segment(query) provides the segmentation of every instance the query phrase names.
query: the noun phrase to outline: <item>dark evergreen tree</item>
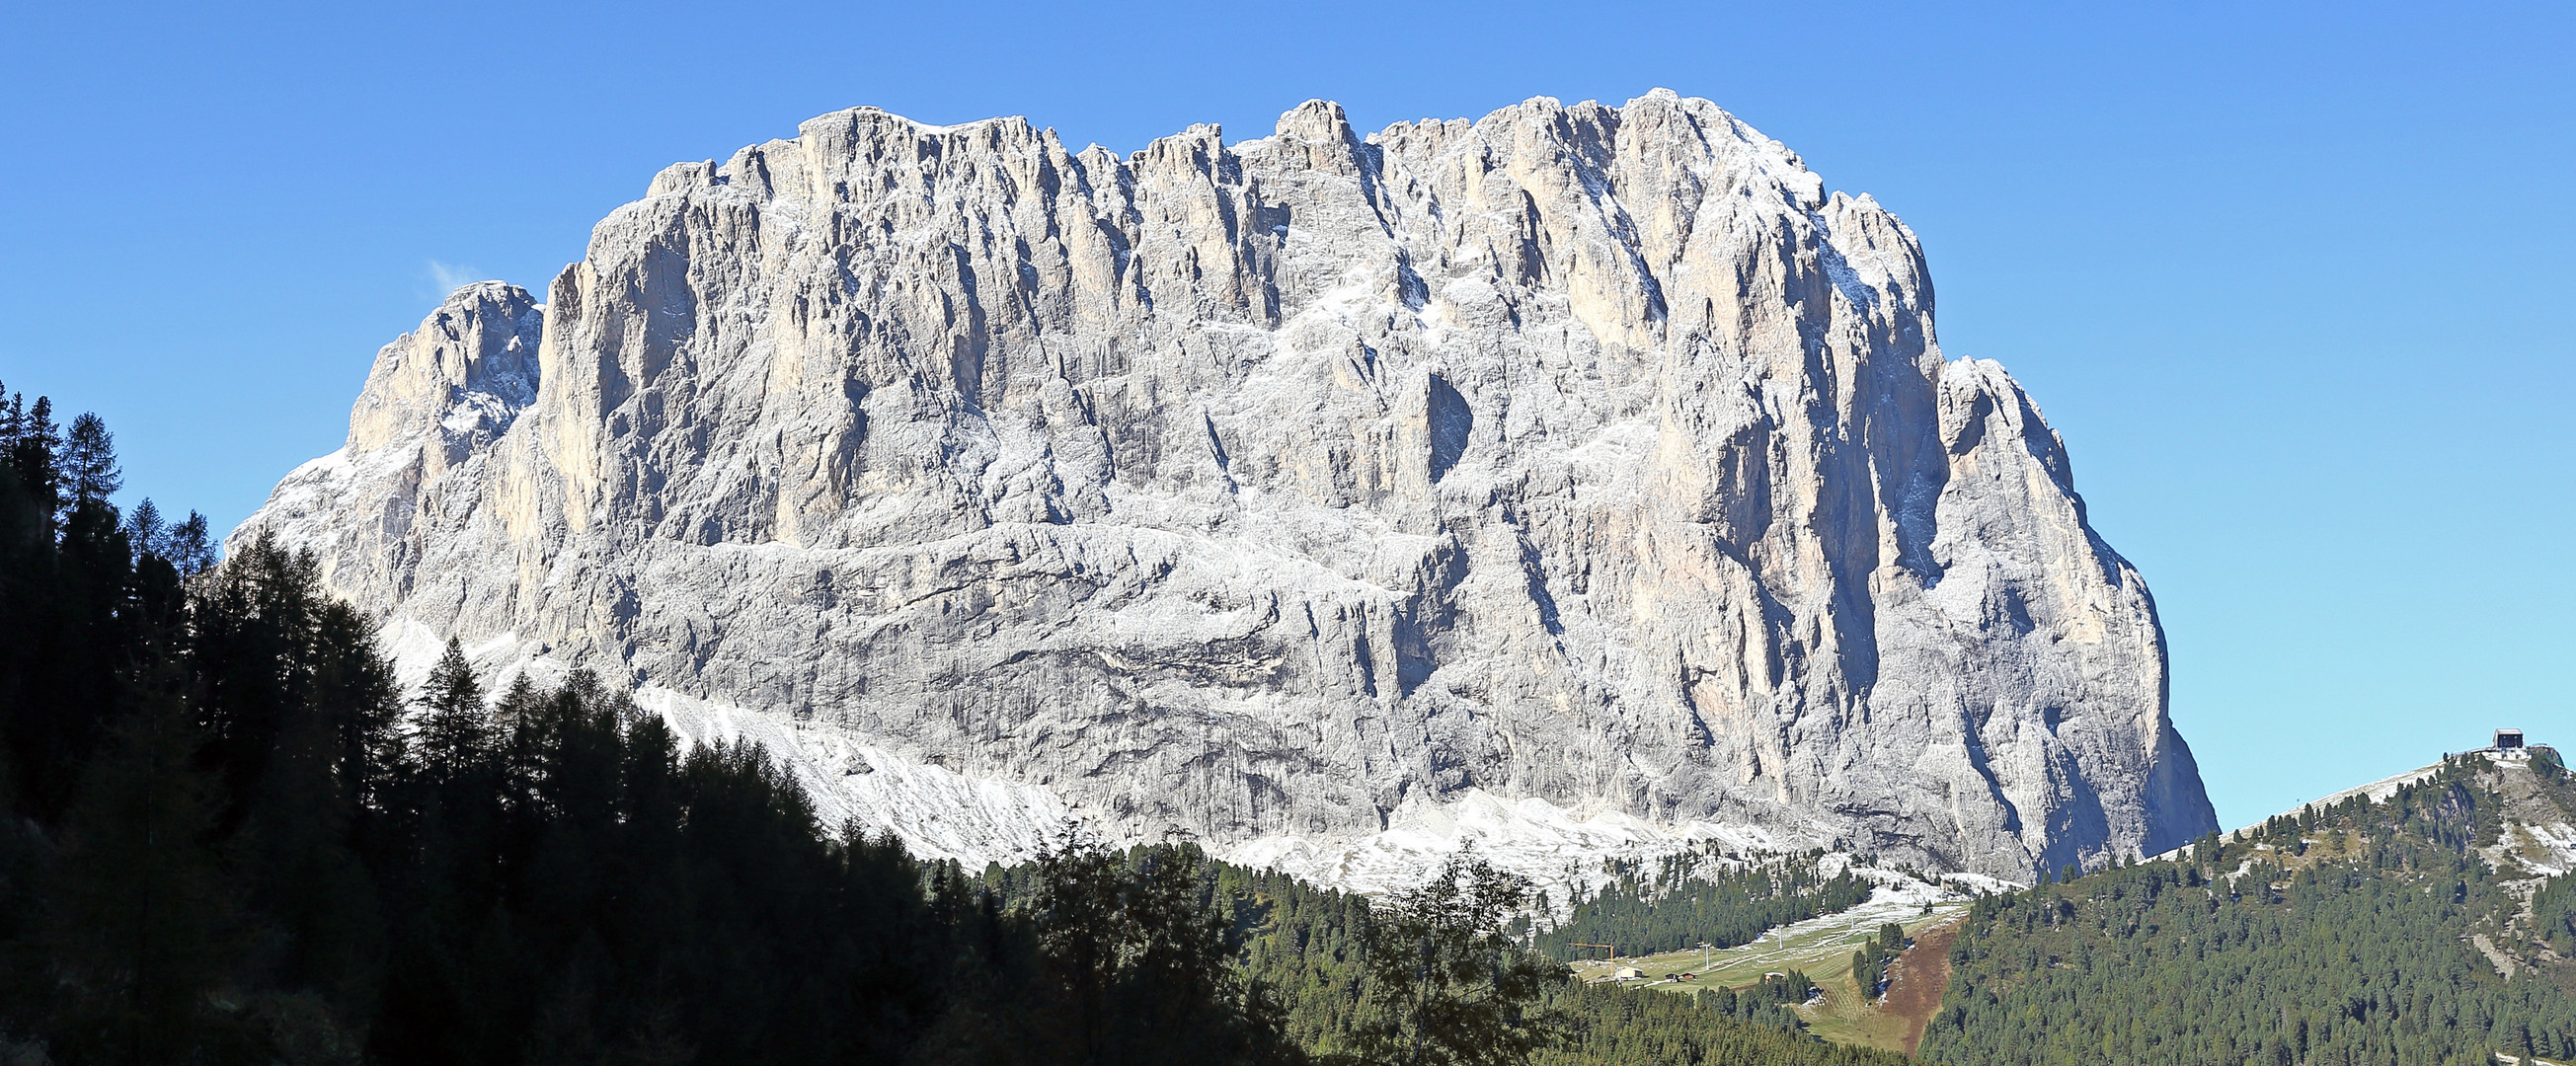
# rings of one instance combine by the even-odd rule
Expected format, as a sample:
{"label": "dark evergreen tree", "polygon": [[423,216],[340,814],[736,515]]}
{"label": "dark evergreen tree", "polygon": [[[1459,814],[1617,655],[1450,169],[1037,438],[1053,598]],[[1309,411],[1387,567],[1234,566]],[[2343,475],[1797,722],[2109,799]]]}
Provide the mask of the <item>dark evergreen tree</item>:
{"label": "dark evergreen tree", "polygon": [[483,693],[459,640],[451,638],[442,656],[430,674],[419,700],[422,714],[418,743],[422,767],[433,781],[443,783],[462,779],[481,767],[493,744],[490,709],[485,704]]}
{"label": "dark evergreen tree", "polygon": [[1559,1037],[1559,1022],[1539,1005],[1550,984],[1564,980],[1564,968],[1522,949],[1506,932],[1505,923],[1523,912],[1531,901],[1528,882],[1475,857],[1453,857],[1423,887],[1398,896],[1373,915],[1367,942],[1366,1017],[1353,1044],[1363,1061],[1390,1066],[1484,1066],[1518,1062]]}
{"label": "dark evergreen tree", "polygon": [[75,418],[65,439],[58,464],[62,496],[74,505],[107,503],[110,497],[122,487],[121,470],[114,454],[112,436],[101,419],[95,413],[85,413]]}
{"label": "dark evergreen tree", "polygon": [[20,487],[36,505],[44,523],[43,530],[49,538],[62,503],[61,452],[63,443],[58,426],[52,420],[51,398],[39,396],[31,405],[13,394],[10,403],[8,459]]}

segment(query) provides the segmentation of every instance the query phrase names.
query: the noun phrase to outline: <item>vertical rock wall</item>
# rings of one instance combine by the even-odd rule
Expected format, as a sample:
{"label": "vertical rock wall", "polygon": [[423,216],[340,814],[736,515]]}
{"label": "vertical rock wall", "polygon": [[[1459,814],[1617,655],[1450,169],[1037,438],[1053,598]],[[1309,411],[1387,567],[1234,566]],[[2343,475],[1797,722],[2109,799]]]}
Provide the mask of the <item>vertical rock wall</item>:
{"label": "vertical rock wall", "polygon": [[[2140,576],[2088,528],[2062,443],[1995,363],[1944,360],[1934,340],[1931,282],[1913,234],[1869,198],[1830,193],[1794,154],[1710,104],[1658,91],[1619,108],[1536,99],[1483,117],[1356,133],[1331,103],[1301,105],[1269,137],[1230,144],[1202,125],[1123,158],[1008,118],[940,129],[865,108],[827,115],[725,161],[675,165],[603,222],[543,300],[497,283],[468,287],[378,358],[343,450],[296,471],[237,537],[268,529],[320,551],[331,583],[419,641],[458,633],[496,663],[591,666],[691,706],[729,707],[944,772],[1042,789],[1107,827],[1148,836],[1174,824],[1218,842],[1375,833],[1398,808],[1485,791],[1662,822],[1719,822],[2000,877],[2173,846],[2215,825],[2188,750],[2166,718],[2162,633]],[[824,792],[859,771],[806,768]]]}

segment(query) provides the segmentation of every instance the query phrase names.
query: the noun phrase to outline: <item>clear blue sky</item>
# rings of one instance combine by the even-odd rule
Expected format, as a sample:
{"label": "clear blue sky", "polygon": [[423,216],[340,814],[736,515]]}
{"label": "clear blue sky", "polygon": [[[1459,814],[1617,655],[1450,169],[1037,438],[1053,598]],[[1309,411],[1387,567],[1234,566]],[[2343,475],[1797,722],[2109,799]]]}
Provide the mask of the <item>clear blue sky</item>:
{"label": "clear blue sky", "polygon": [[2095,524],[2145,572],[2162,608],[2173,660],[2173,715],[2195,747],[2222,820],[2234,824],[2482,741],[2496,724],[2576,745],[2572,401],[2570,251],[2576,248],[2576,20],[2567,4],[1535,4],[1364,4],[436,5],[11,5],[1,46],[0,382],[103,414],[121,439],[130,491],[232,525],[293,465],[335,448],[373,352],[433,306],[443,277],[498,277],[538,288],[582,251],[589,226],[670,161],[723,156],[825,111],[867,102],[932,123],[1011,113],[1123,151],[1201,120],[1253,137],[1304,98],[1338,98],[1364,128],[1413,117],[1473,116],[1532,95],[1621,101],[1659,85],[1712,99],[1797,149],[1832,187],[1873,193],[1921,234],[1934,267],[1945,351],[2006,363],[2068,439]]}

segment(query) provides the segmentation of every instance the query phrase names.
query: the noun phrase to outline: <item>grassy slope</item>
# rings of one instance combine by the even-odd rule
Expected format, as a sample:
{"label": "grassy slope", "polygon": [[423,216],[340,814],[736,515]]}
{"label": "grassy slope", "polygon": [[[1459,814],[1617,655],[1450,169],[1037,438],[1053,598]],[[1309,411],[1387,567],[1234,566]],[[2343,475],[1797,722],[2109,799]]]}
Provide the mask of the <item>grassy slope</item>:
{"label": "grassy slope", "polygon": [[[1921,1019],[1909,1019],[1877,1002],[1865,1001],[1850,975],[1852,953],[1867,943],[1882,924],[1895,920],[1913,936],[1954,921],[1967,912],[1967,902],[1937,904],[1927,916],[1918,905],[1875,902],[1773,931],[1750,945],[1704,953],[1696,950],[1572,964],[1577,977],[1586,980],[1606,980],[1617,966],[1635,966],[1651,977],[1634,987],[1689,996],[1704,987],[1742,988],[1758,982],[1766,972],[1803,971],[1827,991],[1821,1002],[1799,1009],[1813,1033],[1833,1042],[1899,1051],[1919,1029]],[[1668,972],[1690,972],[1700,976],[1692,982],[1660,980]]]}

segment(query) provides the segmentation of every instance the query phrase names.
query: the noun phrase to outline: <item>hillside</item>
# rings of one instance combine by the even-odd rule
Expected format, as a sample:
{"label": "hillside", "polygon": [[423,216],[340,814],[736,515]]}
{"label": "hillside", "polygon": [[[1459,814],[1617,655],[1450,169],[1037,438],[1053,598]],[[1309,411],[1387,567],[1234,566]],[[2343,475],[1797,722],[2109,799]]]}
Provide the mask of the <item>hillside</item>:
{"label": "hillside", "polygon": [[2541,748],[2523,757],[2489,751],[2465,754],[2222,837],[2212,835],[2176,855],[1978,901],[1953,948],[1953,982],[1920,1050],[1925,1058],[1958,1066],[2095,1061],[2134,1063],[2486,1063],[2494,1053],[2555,1058],[2576,1051],[2576,963],[2558,949],[2567,945],[2576,786],[2552,750]]}

